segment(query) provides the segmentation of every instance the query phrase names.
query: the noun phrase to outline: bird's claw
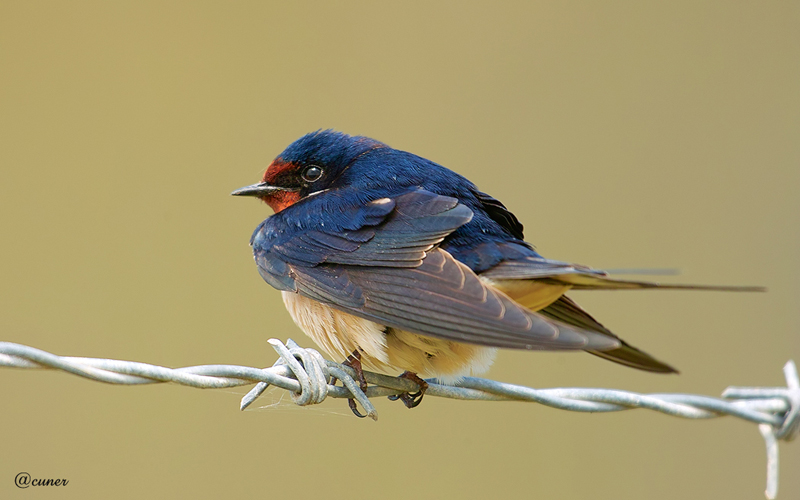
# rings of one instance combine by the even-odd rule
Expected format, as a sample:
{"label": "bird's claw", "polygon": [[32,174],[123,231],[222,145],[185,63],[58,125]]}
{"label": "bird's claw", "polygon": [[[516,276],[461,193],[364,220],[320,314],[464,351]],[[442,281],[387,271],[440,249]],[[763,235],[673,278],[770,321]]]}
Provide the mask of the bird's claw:
{"label": "bird's claw", "polygon": [[[367,387],[367,383],[363,373],[363,369],[361,361],[361,353],[356,349],[342,364],[354,369],[356,373],[356,378],[359,383],[360,388],[366,395]],[[354,398],[348,398],[348,405],[354,415],[360,418],[364,418],[369,415],[363,414],[358,410],[355,399]],[[333,378],[332,383],[335,384],[337,378]]]}
{"label": "bird's claw", "polygon": [[413,393],[406,392],[401,394],[388,396],[391,401],[401,400],[406,407],[410,409],[418,406],[421,402],[425,393],[428,388],[428,383],[416,374],[408,371],[405,371],[400,377],[405,378],[415,383],[419,386],[419,390]]}

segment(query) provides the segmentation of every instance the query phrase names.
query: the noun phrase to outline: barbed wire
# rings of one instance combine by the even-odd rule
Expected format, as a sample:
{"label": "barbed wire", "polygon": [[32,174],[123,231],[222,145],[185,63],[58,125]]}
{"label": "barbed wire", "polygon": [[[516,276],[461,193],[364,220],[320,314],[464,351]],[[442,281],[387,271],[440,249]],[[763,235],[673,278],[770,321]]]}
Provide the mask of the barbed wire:
{"label": "barbed wire", "polygon": [[[369,386],[365,392],[361,390],[354,370],[349,366],[326,360],[314,349],[303,348],[290,339],[284,344],[275,338],[268,341],[280,357],[270,368],[257,368],[234,365],[201,365],[173,369],[144,363],[100,358],[64,357],[28,346],[0,341],[0,366],[20,368],[56,369],[86,378],[111,384],[134,385],[170,382],[197,388],[228,388],[257,383],[241,400],[240,409],[244,410],[258,398],[270,385],[290,391],[293,401],[300,406],[322,403],[327,397],[355,399],[373,420],[377,420],[377,411],[369,398],[395,395],[419,390],[418,385],[408,379],[363,371]],[[642,394],[620,390],[591,388],[563,388],[537,389],[468,376],[456,385],[443,385],[429,379],[426,395],[453,399],[495,401],[528,401],[564,410],[584,412],[612,412],[639,408],[653,410],[672,416],[691,419],[704,419],[731,416],[759,424],[759,429],[767,447],[767,498],[775,499],[778,487],[778,440],[790,441],[800,433],[800,382],[795,364],[790,359],[783,368],[788,387],[730,387],[722,393],[723,399],[691,394]],[[343,386],[331,384],[333,378],[343,381]]]}

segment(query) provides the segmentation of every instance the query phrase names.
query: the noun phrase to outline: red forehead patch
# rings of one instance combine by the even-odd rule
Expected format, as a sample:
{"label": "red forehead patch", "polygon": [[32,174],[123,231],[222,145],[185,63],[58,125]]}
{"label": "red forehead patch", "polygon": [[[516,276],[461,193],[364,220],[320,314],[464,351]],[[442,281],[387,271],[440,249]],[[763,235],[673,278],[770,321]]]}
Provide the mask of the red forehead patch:
{"label": "red forehead patch", "polygon": [[[260,197],[267,204],[277,213],[294,204],[300,201],[300,193],[296,191],[276,191],[268,195]],[[269,166],[263,176],[262,181],[268,184],[275,185],[283,174],[298,167],[294,163],[286,162],[276,159]]]}
{"label": "red forehead patch", "polygon": [[262,181],[271,184],[282,174],[295,168],[296,168],[296,165],[292,163],[286,162],[276,159],[270,164],[264,174]]}

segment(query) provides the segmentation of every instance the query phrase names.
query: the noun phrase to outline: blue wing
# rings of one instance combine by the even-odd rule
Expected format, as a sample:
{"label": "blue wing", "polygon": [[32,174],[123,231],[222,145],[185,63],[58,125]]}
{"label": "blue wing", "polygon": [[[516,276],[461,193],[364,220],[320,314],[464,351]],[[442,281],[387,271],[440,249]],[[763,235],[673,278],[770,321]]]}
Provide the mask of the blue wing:
{"label": "blue wing", "polygon": [[583,330],[540,315],[516,303],[502,292],[483,281],[469,268],[438,247],[444,238],[471,219],[473,212],[453,198],[436,195],[420,188],[389,198],[383,198],[353,206],[340,206],[311,198],[266,220],[256,231],[251,242],[260,274],[277,289],[296,292],[344,311],[388,326],[443,339],[497,347],[556,350],[569,349],[611,350],[621,345],[616,338],[601,333]]}

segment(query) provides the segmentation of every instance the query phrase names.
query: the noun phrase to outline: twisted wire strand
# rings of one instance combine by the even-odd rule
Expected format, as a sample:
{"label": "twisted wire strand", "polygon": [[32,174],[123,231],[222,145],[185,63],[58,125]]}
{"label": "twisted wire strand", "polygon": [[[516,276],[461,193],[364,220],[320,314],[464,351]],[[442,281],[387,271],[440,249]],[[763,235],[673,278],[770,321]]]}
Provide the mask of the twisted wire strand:
{"label": "twisted wire strand", "polygon": [[[373,420],[377,420],[377,411],[369,398],[416,391],[419,387],[411,380],[364,371],[365,378],[370,385],[365,393],[361,390],[351,367],[324,359],[316,350],[303,348],[290,339],[284,344],[275,338],[268,341],[280,357],[271,368],[257,368],[234,365],[201,365],[174,369],[145,363],[97,358],[63,357],[32,347],[8,342],[0,342],[0,367],[57,369],[89,379],[112,384],[133,385],[171,382],[197,388],[225,388],[256,384],[242,399],[240,409],[246,409],[271,385],[290,391],[292,400],[299,405],[319,404],[328,397],[356,399]],[[783,368],[788,387],[730,387],[723,392],[723,399],[691,394],[642,394],[619,390],[591,388],[565,388],[537,389],[468,376],[456,385],[441,385],[430,379],[426,395],[454,399],[496,401],[528,401],[564,410],[584,412],[609,412],[643,408],[682,418],[703,419],[731,416],[758,424],[767,448],[767,499],[776,498],[778,483],[778,440],[790,441],[800,433],[800,381],[795,363],[789,360]],[[341,380],[344,387],[331,384],[333,378]]]}

